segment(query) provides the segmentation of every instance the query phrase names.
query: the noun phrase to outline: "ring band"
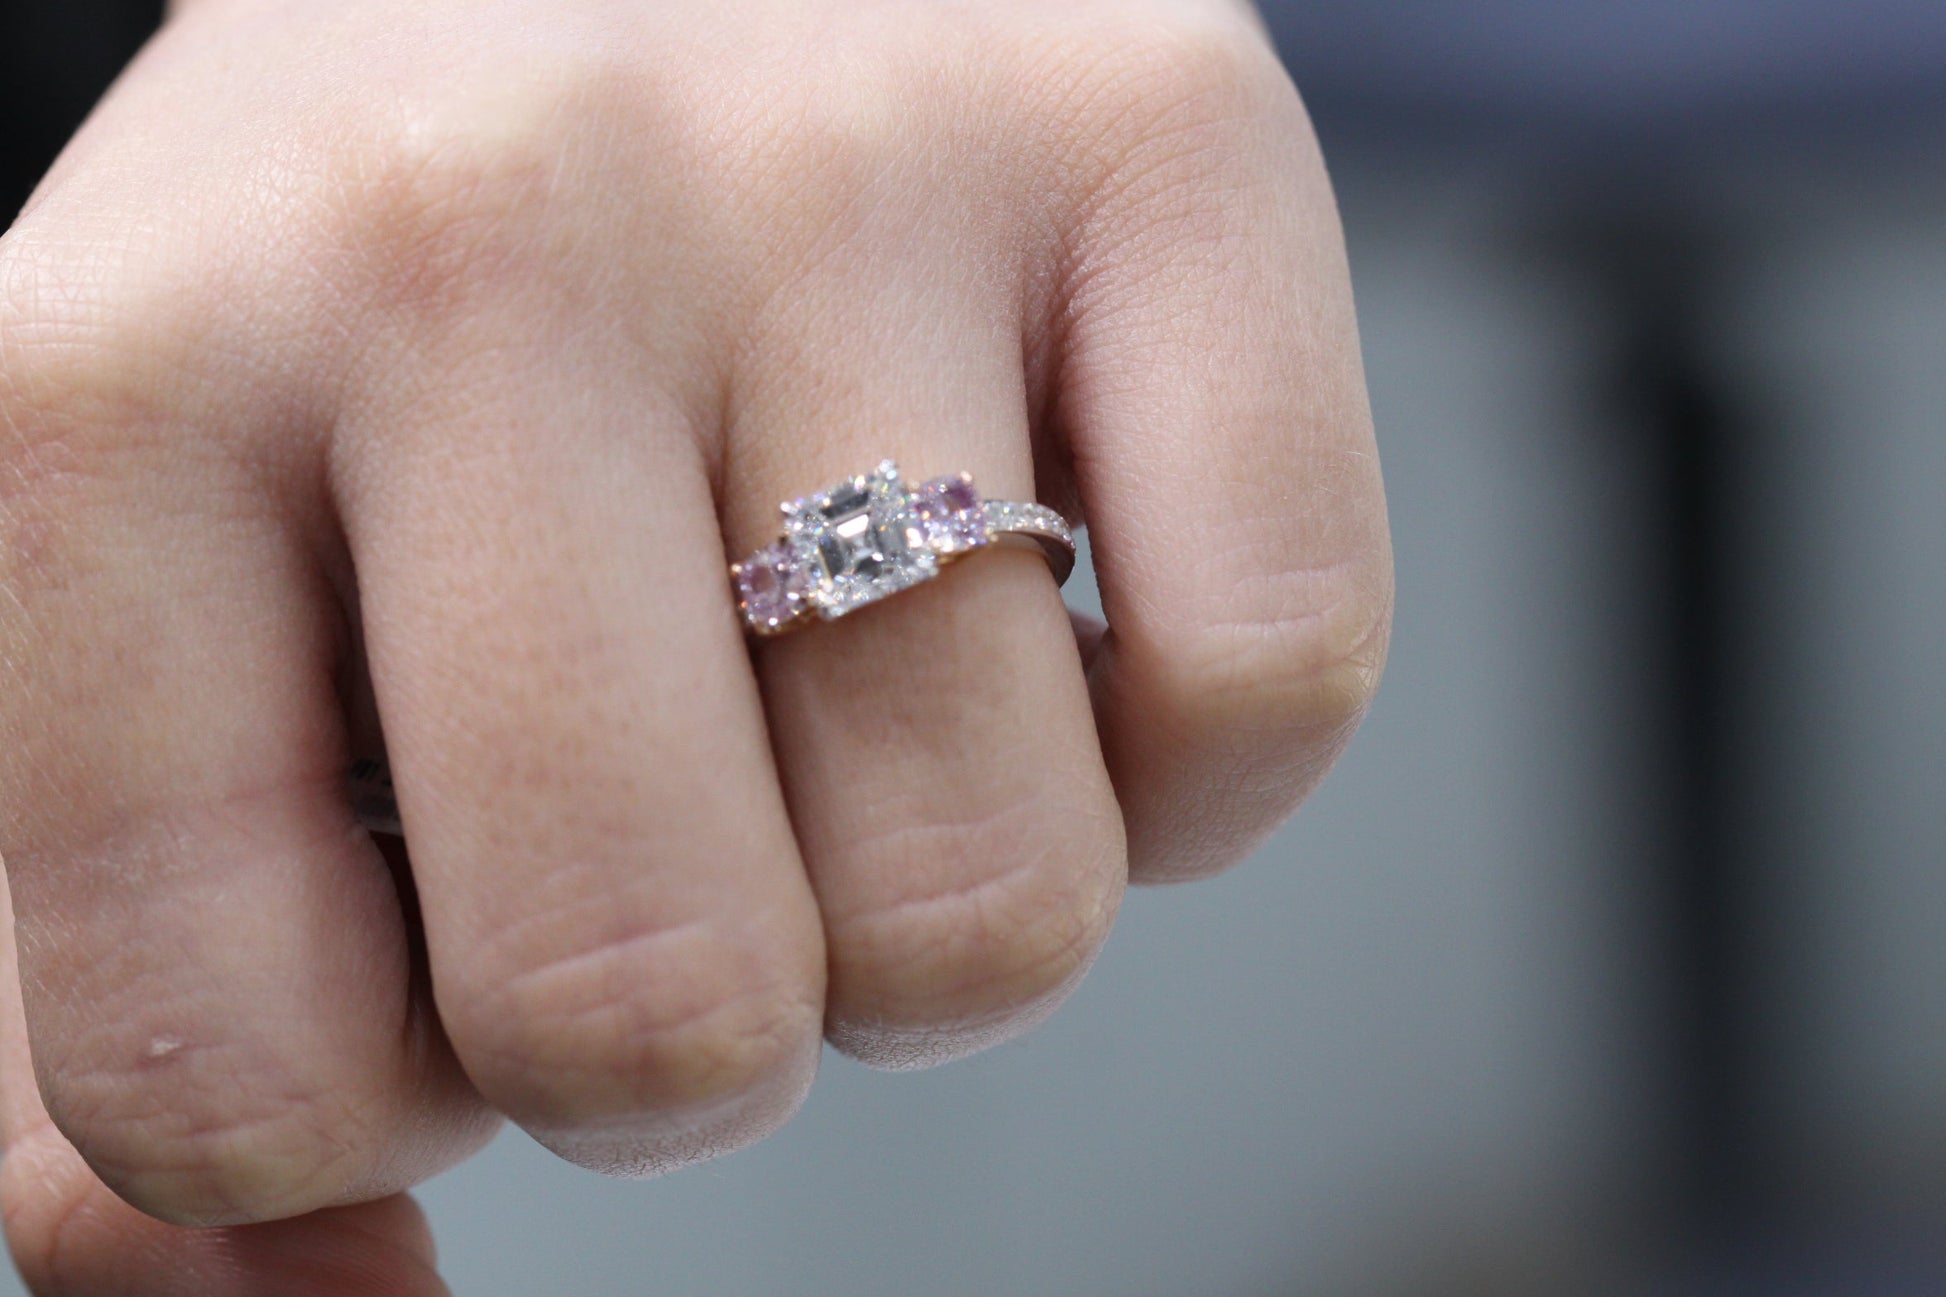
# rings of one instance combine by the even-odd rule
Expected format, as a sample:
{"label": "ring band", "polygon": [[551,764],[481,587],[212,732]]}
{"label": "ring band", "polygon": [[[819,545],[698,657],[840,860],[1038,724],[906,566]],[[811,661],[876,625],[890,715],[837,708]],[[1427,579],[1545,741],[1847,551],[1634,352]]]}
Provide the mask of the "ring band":
{"label": "ring band", "polygon": [[761,637],[779,634],[816,619],[831,620],[936,576],[944,566],[978,549],[1017,538],[1032,543],[1047,557],[1058,583],[1064,583],[1075,563],[1073,530],[1057,511],[1036,503],[982,500],[969,473],[960,473],[908,487],[894,461],[886,460],[871,473],[852,477],[829,489],[782,504],[784,527],[781,539],[729,567],[745,629]]}

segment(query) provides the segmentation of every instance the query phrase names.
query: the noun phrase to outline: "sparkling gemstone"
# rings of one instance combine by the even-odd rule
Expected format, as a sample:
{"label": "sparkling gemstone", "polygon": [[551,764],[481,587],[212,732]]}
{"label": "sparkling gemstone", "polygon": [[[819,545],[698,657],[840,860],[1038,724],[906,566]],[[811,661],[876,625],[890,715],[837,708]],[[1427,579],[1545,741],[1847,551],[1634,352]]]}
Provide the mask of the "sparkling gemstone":
{"label": "sparkling gemstone", "polygon": [[915,494],[915,508],[927,544],[937,553],[955,553],[985,544],[988,538],[985,515],[981,500],[970,475],[962,474],[932,480],[922,485]]}
{"label": "sparkling gemstone", "polygon": [[807,596],[825,618],[836,617],[936,574],[937,561],[895,465],[888,460],[871,474],[852,479],[786,506],[786,538],[799,567],[815,578]]}
{"label": "sparkling gemstone", "polygon": [[893,568],[906,556],[907,544],[902,520],[883,510],[873,511],[871,493],[862,481],[836,488],[820,505],[817,511],[822,523],[817,532],[818,553],[825,581],[874,580]]}
{"label": "sparkling gemstone", "polygon": [[791,550],[785,543],[779,542],[761,551],[739,566],[736,581],[740,607],[748,620],[774,628],[792,619],[808,593],[808,584],[801,575]]}

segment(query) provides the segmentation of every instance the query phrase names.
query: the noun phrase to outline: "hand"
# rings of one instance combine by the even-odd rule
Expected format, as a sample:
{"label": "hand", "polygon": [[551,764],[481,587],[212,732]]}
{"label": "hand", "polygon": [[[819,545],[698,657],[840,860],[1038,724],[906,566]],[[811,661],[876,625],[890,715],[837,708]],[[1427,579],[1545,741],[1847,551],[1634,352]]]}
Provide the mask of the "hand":
{"label": "hand", "polygon": [[[1234,0],[708,0],[204,2],[183,7],[107,98],[0,245],[0,835],[15,921],[20,996],[6,989],[4,1202],[10,1242],[36,1289],[65,1294],[439,1292],[422,1223],[400,1192],[478,1149],[504,1113],[568,1159],[609,1172],[655,1173],[749,1143],[786,1121],[811,1083],[821,1037],[875,1066],[925,1066],[1001,1041],[1044,1017],[1080,978],[1106,936],[1125,879],[1189,879],[1236,861],[1288,814],[1333,761],[1371,698],[1385,650],[1392,576],[1337,216],[1300,104],[1253,17]],[[889,456],[918,476],[970,469],[990,496],[1049,501],[1088,521],[1109,625],[1076,638],[1043,562],[1013,550],[981,554],[881,606],[746,650],[724,565],[775,535],[777,505]],[[347,699],[367,658],[411,848],[359,830],[346,803]]]}

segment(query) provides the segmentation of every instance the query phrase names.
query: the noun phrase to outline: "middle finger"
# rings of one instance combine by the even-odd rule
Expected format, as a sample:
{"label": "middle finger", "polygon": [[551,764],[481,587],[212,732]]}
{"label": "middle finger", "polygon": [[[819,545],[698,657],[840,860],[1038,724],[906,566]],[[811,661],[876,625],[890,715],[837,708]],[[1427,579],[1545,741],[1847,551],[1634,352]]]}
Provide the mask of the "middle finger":
{"label": "middle finger", "polygon": [[[1040,1020],[1072,988],[1103,942],[1126,876],[1121,820],[1099,748],[1071,624],[1045,562],[1030,551],[994,546],[872,606],[762,642],[756,654],[778,760],[799,841],[823,914],[828,954],[827,1035],[841,1049],[880,1067],[922,1067],[981,1048]],[[986,498],[1033,500],[1034,478],[1018,327],[1010,297],[969,270],[928,278],[929,291],[910,291],[907,259],[896,255],[812,277],[753,331],[748,372],[728,426],[727,531],[748,552],[776,535],[778,501],[808,495],[895,457],[910,485],[966,469]],[[873,238],[874,249],[899,248],[900,239]],[[944,251],[932,266],[967,265]]]}
{"label": "middle finger", "polygon": [[759,701],[725,591],[715,510],[685,403],[618,335],[612,350],[589,328],[576,348],[484,346],[514,324],[484,303],[403,378],[358,415],[350,439],[346,525],[358,569],[373,679],[418,885],[439,1013],[462,1063],[485,1096],[559,1154],[616,1173],[656,1172],[741,1145],[777,1126],[799,1102],[817,1062],[823,967],[814,901],[805,883],[767,747]]}

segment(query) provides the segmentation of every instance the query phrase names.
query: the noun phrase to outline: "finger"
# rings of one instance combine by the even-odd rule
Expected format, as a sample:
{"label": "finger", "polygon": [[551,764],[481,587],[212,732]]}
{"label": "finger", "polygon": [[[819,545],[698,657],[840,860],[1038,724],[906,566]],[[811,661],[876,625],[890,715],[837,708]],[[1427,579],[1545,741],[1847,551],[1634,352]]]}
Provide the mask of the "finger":
{"label": "finger", "polygon": [[1382,488],[1358,356],[1349,285],[1335,210],[1314,148],[1292,157],[1286,140],[1311,138],[1294,92],[1260,39],[1236,39],[1154,60],[1139,83],[1170,114],[1103,179],[1072,264],[1084,268],[1058,297],[1055,420],[1068,441],[1085,507],[1108,625],[1089,672],[1106,756],[1126,813],[1132,873],[1149,881],[1196,876],[1237,861],[1292,811],[1330,767],[1370,702],[1386,651],[1392,584]]}
{"label": "finger", "polygon": [[1091,669],[1107,629],[1106,623],[1096,616],[1080,610],[1070,609],[1069,615],[1071,627],[1084,668]]}
{"label": "finger", "polygon": [[451,1062],[424,1006],[414,998],[399,902],[383,859],[352,821],[340,781],[344,751],[334,680],[339,644],[331,595],[285,498],[227,456],[187,418],[106,429],[85,418],[130,371],[105,356],[98,372],[13,354],[36,382],[36,400],[0,391],[0,470],[11,486],[0,521],[0,831],[19,928],[25,1007],[42,1092],[54,1122],[111,1189],[147,1212],[182,1223],[214,1224],[277,1217],[395,1192],[467,1154],[489,1135],[488,1114]]}
{"label": "finger", "polygon": [[821,938],[764,738],[760,706],[728,597],[713,501],[686,412],[649,389],[639,354],[538,347],[517,358],[479,338],[522,334],[535,317],[502,318],[483,306],[476,322],[425,358],[427,389],[375,397],[371,419],[346,430],[345,513],[360,576],[372,674],[420,900],[441,1016],[468,1073],[494,1104],[563,1156],[610,1173],[651,1174],[725,1151],[769,1132],[797,1108],[816,1066],[824,980]]}
{"label": "finger", "polygon": [[[1095,738],[1074,635],[1046,563],[1035,553],[999,547],[957,561],[933,580],[839,619],[762,644],[758,656],[772,732],[800,841],[821,905],[829,951],[828,1036],[842,1050],[881,1067],[925,1066],[995,1043],[1040,1020],[1071,990],[1102,945],[1119,901],[1124,873],[1119,815]],[[823,261],[753,330],[747,381],[732,409],[726,477],[730,535],[752,548],[777,529],[776,501],[808,494],[896,455],[912,483],[965,469],[992,498],[1035,498],[1014,299],[997,284],[968,269],[951,229],[932,239],[914,234],[891,209],[890,228],[855,238],[872,259]],[[907,282],[933,282],[935,293],[911,294]]]}
{"label": "finger", "polygon": [[15,957],[11,906],[0,888],[0,1211],[15,1262],[31,1293],[70,1297],[299,1297],[443,1297],[447,1290],[434,1273],[435,1251],[422,1212],[404,1195],[265,1224],[208,1230],[180,1229],[143,1214],[113,1195],[56,1129],[39,1100],[28,1045]]}

